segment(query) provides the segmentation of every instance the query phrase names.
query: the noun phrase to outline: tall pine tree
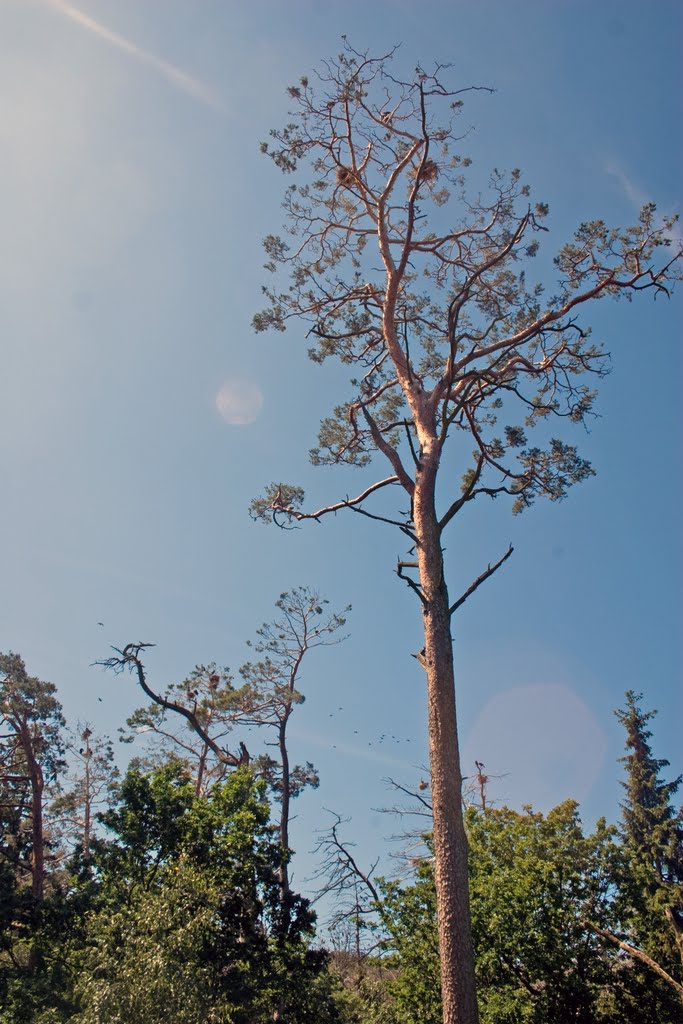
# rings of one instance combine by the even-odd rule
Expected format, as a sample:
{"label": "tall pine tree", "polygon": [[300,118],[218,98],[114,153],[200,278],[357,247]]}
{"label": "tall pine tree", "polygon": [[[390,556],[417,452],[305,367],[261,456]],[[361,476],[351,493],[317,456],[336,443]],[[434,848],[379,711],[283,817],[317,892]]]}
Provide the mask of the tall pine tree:
{"label": "tall pine tree", "polygon": [[622,826],[626,871],[621,887],[624,900],[623,917],[629,940],[667,973],[683,999],[683,854],[683,809],[675,807],[673,799],[683,779],[683,774],[667,783],[660,775],[669,765],[669,760],[654,758],[649,741],[652,734],[647,725],[657,711],[644,711],[641,706],[642,695],[630,690],[626,694],[626,707],[614,712],[626,731],[626,754],[621,760],[626,766],[625,798],[622,804]]}

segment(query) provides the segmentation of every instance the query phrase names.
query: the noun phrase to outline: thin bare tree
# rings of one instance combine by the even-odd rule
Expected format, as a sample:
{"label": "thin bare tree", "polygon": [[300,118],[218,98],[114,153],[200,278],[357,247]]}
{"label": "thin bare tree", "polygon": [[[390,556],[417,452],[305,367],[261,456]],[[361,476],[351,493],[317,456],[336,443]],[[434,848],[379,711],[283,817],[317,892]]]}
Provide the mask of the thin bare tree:
{"label": "thin bare tree", "polygon": [[49,807],[50,817],[55,831],[59,831],[67,849],[79,847],[85,864],[90,861],[92,839],[98,810],[111,806],[114,801],[120,773],[115,763],[113,746],[110,738],[95,735],[90,723],[79,723],[66,746],[71,768],[64,774],[60,791]]}
{"label": "thin bare tree", "polygon": [[[250,724],[272,726],[277,736],[271,745],[277,749],[277,758],[265,754],[257,759],[256,766],[268,782],[280,807],[279,822],[280,843],[284,851],[290,850],[289,828],[291,813],[291,803],[307,786],[318,787],[319,779],[317,769],[310,761],[292,766],[289,751],[288,725],[295,707],[304,701],[301,685],[302,663],[311,650],[340,643],[344,638],[337,635],[345,624],[348,606],[342,615],[328,610],[328,601],[307,587],[299,587],[282,594],[276,602],[277,618],[259,628],[253,648],[260,660],[242,665],[240,672],[252,696],[255,709]],[[281,870],[283,891],[289,889],[286,862]]]}

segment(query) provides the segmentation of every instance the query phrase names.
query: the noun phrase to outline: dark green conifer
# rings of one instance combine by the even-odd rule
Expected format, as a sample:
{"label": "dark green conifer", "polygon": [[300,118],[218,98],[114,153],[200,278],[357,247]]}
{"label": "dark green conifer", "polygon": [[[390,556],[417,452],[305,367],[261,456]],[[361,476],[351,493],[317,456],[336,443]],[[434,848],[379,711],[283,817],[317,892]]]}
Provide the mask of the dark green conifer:
{"label": "dark green conifer", "polygon": [[621,760],[626,767],[625,798],[622,804],[622,831],[626,869],[626,875],[620,887],[624,904],[623,913],[630,940],[668,972],[679,984],[683,982],[683,809],[675,807],[673,799],[683,779],[683,774],[667,782],[661,778],[662,771],[669,766],[669,760],[654,758],[649,741],[652,734],[647,725],[657,711],[644,711],[641,706],[642,695],[630,690],[626,693],[626,707],[615,712],[626,731],[626,754]]}

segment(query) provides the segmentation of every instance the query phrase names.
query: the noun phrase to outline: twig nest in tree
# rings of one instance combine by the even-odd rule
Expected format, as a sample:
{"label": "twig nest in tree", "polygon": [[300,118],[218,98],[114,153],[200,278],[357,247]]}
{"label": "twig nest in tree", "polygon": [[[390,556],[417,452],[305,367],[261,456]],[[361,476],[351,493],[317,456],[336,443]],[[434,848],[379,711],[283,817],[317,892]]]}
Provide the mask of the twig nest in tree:
{"label": "twig nest in tree", "polygon": [[413,168],[412,175],[415,179],[419,176],[420,180],[429,183],[435,182],[439,175],[439,169],[437,163],[429,157],[423,164]]}
{"label": "twig nest in tree", "polygon": [[345,186],[350,186],[354,183],[355,179],[353,172],[350,169],[343,166],[338,166],[336,170],[336,179],[339,184]]}

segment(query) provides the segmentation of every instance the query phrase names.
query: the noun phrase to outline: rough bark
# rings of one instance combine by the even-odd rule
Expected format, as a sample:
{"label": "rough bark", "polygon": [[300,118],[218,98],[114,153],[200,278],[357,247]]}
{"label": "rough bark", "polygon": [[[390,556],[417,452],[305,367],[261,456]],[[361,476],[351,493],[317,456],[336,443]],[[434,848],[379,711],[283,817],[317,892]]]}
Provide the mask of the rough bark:
{"label": "rough bark", "polygon": [[416,482],[413,511],[420,579],[425,646],[421,659],[427,676],[429,738],[438,929],[439,937],[444,1024],[477,1024],[478,1014],[469,903],[467,845],[463,819],[461,791],[462,787],[455,701],[454,670],[448,591],[444,576],[440,534],[434,500],[435,464],[431,466],[423,458]]}

